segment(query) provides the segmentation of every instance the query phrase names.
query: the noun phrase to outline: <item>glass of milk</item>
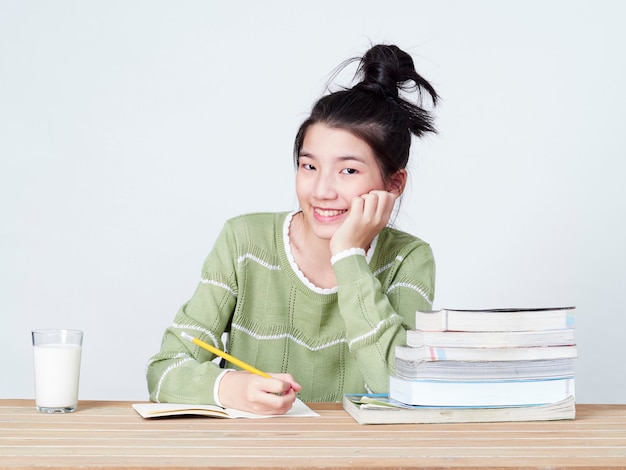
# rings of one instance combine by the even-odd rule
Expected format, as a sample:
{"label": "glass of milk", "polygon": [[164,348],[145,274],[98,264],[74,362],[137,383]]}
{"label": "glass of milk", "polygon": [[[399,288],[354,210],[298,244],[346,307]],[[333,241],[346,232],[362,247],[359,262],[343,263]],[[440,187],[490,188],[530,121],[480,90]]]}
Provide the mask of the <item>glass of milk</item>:
{"label": "glass of milk", "polygon": [[41,412],[52,413],[64,413],[76,411],[78,402],[78,394],[83,332],[78,330],[56,329],[41,329],[32,331],[35,381],[35,395],[36,409]]}

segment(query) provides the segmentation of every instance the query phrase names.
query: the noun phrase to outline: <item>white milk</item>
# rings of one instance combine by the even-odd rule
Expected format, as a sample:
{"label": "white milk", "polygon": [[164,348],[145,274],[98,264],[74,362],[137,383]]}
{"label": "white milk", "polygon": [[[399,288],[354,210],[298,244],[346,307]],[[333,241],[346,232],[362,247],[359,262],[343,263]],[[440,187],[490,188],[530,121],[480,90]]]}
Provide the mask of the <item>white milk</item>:
{"label": "white milk", "polygon": [[47,408],[66,408],[78,406],[78,389],[80,369],[82,346],[75,344],[42,344],[33,347],[34,355],[35,387],[36,406]]}

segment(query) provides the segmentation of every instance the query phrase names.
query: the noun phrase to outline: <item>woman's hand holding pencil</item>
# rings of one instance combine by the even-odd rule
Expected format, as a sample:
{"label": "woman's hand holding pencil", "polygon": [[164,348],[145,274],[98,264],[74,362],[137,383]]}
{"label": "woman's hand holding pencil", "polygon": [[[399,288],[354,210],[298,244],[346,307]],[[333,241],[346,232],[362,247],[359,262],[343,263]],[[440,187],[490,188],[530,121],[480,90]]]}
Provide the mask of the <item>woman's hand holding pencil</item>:
{"label": "woman's hand holding pencil", "polygon": [[296,398],[296,393],[302,388],[290,374],[276,374],[268,379],[243,371],[234,371],[225,374],[221,380],[218,393],[220,400],[224,406],[260,414],[283,414],[290,410]]}
{"label": "woman's hand holding pencil", "polygon": [[220,381],[218,393],[219,399],[225,407],[261,414],[284,414],[291,408],[296,398],[296,393],[302,389],[290,374],[268,374],[206,343],[183,332],[182,337],[242,368],[242,371],[233,371],[224,375]]}

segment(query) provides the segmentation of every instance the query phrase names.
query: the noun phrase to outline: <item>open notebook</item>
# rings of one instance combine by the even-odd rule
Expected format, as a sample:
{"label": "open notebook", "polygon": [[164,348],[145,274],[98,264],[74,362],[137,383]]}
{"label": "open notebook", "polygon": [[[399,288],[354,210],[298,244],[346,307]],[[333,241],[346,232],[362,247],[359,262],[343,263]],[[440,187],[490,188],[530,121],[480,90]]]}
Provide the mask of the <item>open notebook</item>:
{"label": "open notebook", "polygon": [[262,415],[228,408],[224,408],[214,405],[183,404],[161,403],[145,403],[133,404],[132,407],[144,418],[151,418],[193,415],[217,418],[258,418],[281,417],[315,417],[320,415],[312,410],[304,403],[297,398],[291,409],[285,415]]}

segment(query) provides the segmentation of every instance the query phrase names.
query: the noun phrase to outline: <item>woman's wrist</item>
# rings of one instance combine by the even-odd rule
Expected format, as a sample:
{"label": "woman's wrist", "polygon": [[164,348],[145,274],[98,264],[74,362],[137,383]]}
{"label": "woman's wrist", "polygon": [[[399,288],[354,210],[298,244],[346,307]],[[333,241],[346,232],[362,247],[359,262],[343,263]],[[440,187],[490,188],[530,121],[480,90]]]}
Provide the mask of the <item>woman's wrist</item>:
{"label": "woman's wrist", "polygon": [[366,256],[366,252],[363,248],[357,247],[353,247],[338,252],[331,257],[331,264],[335,264],[336,262],[349,256],[357,255]]}
{"label": "woman's wrist", "polygon": [[218,376],[215,381],[214,386],[213,392],[213,396],[215,404],[223,408],[224,408],[224,406],[219,398],[219,390],[220,384],[224,376],[228,373],[234,371],[234,369],[224,369]]}

